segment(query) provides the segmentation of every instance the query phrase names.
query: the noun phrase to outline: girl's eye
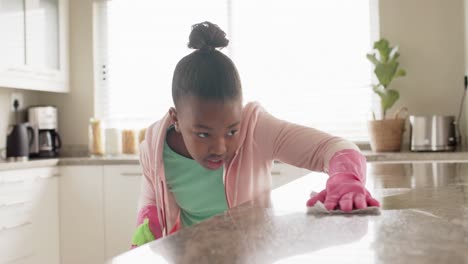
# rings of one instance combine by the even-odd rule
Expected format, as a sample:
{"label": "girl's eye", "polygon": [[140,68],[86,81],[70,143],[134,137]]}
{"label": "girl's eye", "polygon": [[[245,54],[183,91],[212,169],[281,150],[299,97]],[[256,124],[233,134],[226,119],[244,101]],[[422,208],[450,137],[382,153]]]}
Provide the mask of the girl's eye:
{"label": "girl's eye", "polygon": [[232,130],[228,132],[228,136],[233,136],[239,131],[237,130]]}
{"label": "girl's eye", "polygon": [[207,138],[208,137],[208,133],[197,133],[196,135],[201,138]]}

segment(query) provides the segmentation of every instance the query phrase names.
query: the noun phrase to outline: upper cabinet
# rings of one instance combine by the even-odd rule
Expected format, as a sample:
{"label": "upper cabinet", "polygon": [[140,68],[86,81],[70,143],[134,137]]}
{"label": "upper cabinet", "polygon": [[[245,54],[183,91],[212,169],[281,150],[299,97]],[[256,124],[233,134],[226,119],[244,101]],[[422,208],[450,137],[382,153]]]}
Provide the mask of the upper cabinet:
{"label": "upper cabinet", "polygon": [[55,92],[69,92],[68,34],[68,0],[0,0],[0,87],[4,87]]}

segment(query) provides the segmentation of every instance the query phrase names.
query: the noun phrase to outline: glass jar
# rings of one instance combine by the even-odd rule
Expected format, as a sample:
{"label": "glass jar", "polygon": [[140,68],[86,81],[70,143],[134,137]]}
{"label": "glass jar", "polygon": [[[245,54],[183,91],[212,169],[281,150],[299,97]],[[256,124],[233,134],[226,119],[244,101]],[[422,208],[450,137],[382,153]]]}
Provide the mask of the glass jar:
{"label": "glass jar", "polygon": [[89,122],[88,129],[88,137],[89,141],[88,148],[89,154],[92,156],[100,156],[104,155],[104,139],[105,141],[103,134],[103,126],[101,121],[95,118],[91,118]]}
{"label": "glass jar", "polygon": [[129,129],[126,129],[122,130],[122,153],[125,154],[137,154],[137,138],[135,130]]}
{"label": "glass jar", "polygon": [[115,156],[120,155],[122,152],[122,144],[121,133],[119,129],[115,128],[106,128],[105,131],[105,141],[106,143],[105,147],[106,155]]}

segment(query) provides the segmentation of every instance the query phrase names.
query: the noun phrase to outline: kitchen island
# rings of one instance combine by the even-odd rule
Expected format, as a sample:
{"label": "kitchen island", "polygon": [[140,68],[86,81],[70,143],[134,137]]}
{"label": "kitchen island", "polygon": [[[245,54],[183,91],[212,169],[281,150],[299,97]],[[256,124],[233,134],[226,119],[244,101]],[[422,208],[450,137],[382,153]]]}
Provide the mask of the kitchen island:
{"label": "kitchen island", "polygon": [[108,262],[114,264],[147,263],[403,263],[468,263],[468,163],[437,163],[401,163],[391,164],[369,163],[367,187],[382,204],[381,215],[326,215],[318,216],[306,214],[305,204],[311,191],[321,191],[328,176],[322,173],[312,173],[272,191],[263,194],[256,199],[170,236],[152,242],[117,256]]}

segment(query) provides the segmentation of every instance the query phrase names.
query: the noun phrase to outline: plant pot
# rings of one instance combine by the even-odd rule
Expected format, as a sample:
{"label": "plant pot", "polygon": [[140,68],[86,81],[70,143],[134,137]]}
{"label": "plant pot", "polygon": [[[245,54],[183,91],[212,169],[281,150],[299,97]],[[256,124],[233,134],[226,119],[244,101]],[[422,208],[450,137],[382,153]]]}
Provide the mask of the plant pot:
{"label": "plant pot", "polygon": [[371,150],[378,152],[396,152],[401,150],[402,138],[403,133],[406,119],[400,118],[394,119],[374,120],[368,121],[368,126],[370,138]]}

